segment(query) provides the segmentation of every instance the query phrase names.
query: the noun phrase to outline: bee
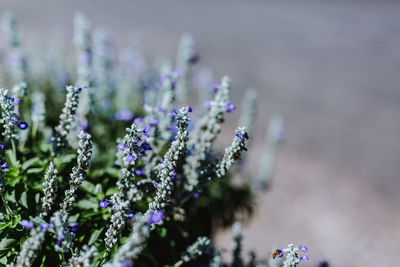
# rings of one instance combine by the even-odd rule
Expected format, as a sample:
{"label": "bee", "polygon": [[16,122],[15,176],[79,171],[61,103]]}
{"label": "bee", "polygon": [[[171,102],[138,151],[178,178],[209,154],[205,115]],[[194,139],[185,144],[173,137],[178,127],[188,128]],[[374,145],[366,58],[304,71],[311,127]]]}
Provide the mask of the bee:
{"label": "bee", "polygon": [[276,249],[272,254],[272,258],[275,259],[277,257],[281,257],[283,256],[283,252],[282,249]]}

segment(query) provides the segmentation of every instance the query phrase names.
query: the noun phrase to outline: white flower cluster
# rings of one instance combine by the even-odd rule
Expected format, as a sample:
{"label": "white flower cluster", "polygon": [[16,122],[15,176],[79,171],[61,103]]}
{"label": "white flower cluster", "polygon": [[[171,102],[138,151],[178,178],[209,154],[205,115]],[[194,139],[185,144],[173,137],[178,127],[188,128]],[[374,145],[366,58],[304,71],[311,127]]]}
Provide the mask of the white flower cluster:
{"label": "white flower cluster", "polygon": [[104,265],[104,267],[111,267],[120,266],[126,262],[133,262],[134,259],[136,259],[143,249],[146,241],[148,239],[150,232],[149,226],[147,223],[147,216],[142,214],[138,214],[134,216],[134,221],[131,234],[125,241],[123,245],[119,248],[114,256],[112,261]]}
{"label": "white flower cluster", "polygon": [[73,167],[72,172],[70,175],[70,179],[69,184],[70,188],[65,191],[65,197],[63,202],[61,205],[63,215],[64,214],[68,214],[75,200],[76,196],[75,192],[77,191],[78,187],[86,177],[86,171],[89,166],[90,161],[92,156],[92,144],[91,135],[82,131],[81,131],[79,135],[79,146],[78,151],[77,166]]}
{"label": "white flower cluster", "polygon": [[[186,250],[181,257],[182,262],[188,262],[193,260],[202,255],[206,250],[210,248],[211,241],[206,237],[198,237],[196,241],[186,249]],[[179,266],[179,264],[175,264],[175,266]]]}
{"label": "white flower cluster", "polygon": [[59,124],[55,128],[56,133],[55,140],[53,140],[55,151],[61,151],[65,148],[69,146],[66,138],[70,131],[71,131],[72,125],[75,120],[75,116],[79,102],[79,94],[80,90],[78,87],[68,86],[66,88],[67,92],[65,104],[61,114],[59,118]]}
{"label": "white flower cluster", "polygon": [[225,175],[228,169],[234,164],[235,160],[239,159],[242,153],[247,150],[246,148],[246,144],[248,137],[248,135],[245,128],[243,127],[239,127],[236,131],[235,136],[233,139],[231,146],[227,147],[225,150],[224,155],[221,161],[217,164],[216,169],[216,177],[219,178]]}
{"label": "white flower cluster", "polygon": [[31,116],[32,122],[32,132],[36,133],[37,129],[42,127],[44,123],[46,110],[45,105],[45,97],[43,93],[39,91],[34,91],[31,96],[32,100]]}
{"label": "white flower cluster", "polygon": [[8,90],[1,87],[0,92],[0,96],[1,116],[0,123],[2,124],[3,128],[3,130],[2,135],[6,138],[11,140],[15,140],[19,138],[16,132],[16,120],[18,119],[16,114],[14,110],[15,108],[13,104],[11,104],[11,98],[8,94]]}
{"label": "white flower cluster", "polygon": [[175,169],[177,164],[179,160],[181,160],[186,153],[187,148],[188,134],[187,129],[189,120],[187,107],[182,107],[176,117],[177,121],[177,126],[178,132],[176,138],[167,152],[164,156],[163,162],[158,165],[157,168],[158,176],[160,180],[160,183],[157,187],[157,191],[156,195],[153,201],[149,205],[149,210],[155,210],[164,209],[168,202],[174,186],[173,180],[176,175]]}
{"label": "white flower cluster", "polygon": [[113,204],[112,208],[112,212],[111,223],[105,234],[105,239],[104,239],[107,250],[111,250],[118,241],[121,233],[122,231],[125,227],[126,220],[125,216],[128,208],[129,206],[129,201],[124,201],[119,198],[117,194],[114,194],[111,198],[111,203]]}
{"label": "white flower cluster", "polygon": [[12,87],[11,91],[13,96],[18,99],[22,101],[24,98],[26,94],[27,90],[27,86],[26,82],[19,82]]}
{"label": "white flower cluster", "polygon": [[76,255],[72,256],[69,260],[69,266],[72,267],[91,267],[92,265],[93,260],[98,256],[98,252],[95,246],[88,247],[87,245],[84,245],[82,250],[80,251],[78,255]]}
{"label": "white flower cluster", "polygon": [[202,118],[197,125],[192,135],[193,137],[189,143],[189,147],[193,146],[194,150],[192,155],[187,157],[187,163],[184,167],[185,175],[187,179],[187,184],[186,186],[188,190],[193,190],[198,183],[199,173],[199,169],[206,158],[212,147],[214,141],[220,132],[224,114],[226,110],[226,106],[229,100],[230,80],[227,76],[221,79],[221,83],[217,90],[213,100],[210,103],[209,111]]}
{"label": "white flower cluster", "polygon": [[38,251],[42,245],[44,241],[45,235],[45,231],[42,231],[39,226],[32,229],[31,228],[30,237],[26,240],[25,240],[22,246],[22,248],[14,264],[6,265],[9,267],[29,267],[33,266],[33,264],[36,258]]}
{"label": "white flower cluster", "polygon": [[122,178],[117,184],[122,193],[126,194],[131,187],[132,178],[135,176],[134,170],[135,164],[136,166],[136,161],[139,156],[138,149],[139,149],[139,145],[142,141],[142,134],[134,123],[132,123],[131,127],[126,129],[127,133],[124,137],[122,141],[118,146],[117,156],[119,159],[120,165],[122,166],[121,169]]}
{"label": "white flower cluster", "polygon": [[49,213],[54,203],[56,197],[57,191],[57,178],[58,172],[53,163],[51,162],[50,162],[48,171],[46,172],[45,176],[45,180],[43,184],[44,187],[43,192],[44,190],[44,195],[41,200],[42,202],[42,207],[40,215],[40,217],[44,218],[44,217],[48,216]]}

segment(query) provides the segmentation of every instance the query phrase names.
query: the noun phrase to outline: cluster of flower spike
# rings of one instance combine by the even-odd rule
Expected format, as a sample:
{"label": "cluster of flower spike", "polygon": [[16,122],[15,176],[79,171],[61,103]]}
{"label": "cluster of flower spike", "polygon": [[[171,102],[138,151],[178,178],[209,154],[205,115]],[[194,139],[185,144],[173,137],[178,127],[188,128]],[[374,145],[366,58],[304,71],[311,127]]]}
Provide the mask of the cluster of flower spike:
{"label": "cluster of flower spike", "polygon": [[58,172],[53,163],[51,161],[49,167],[49,168],[45,175],[45,180],[43,184],[44,187],[43,192],[44,190],[44,195],[41,200],[42,202],[42,207],[41,211],[40,216],[44,218],[48,215],[54,203],[56,197],[57,185],[57,178]]}
{"label": "cluster of flower spike", "polygon": [[89,162],[92,156],[92,144],[91,135],[82,131],[81,131],[79,135],[79,144],[78,153],[77,166],[73,167],[72,172],[70,175],[69,189],[65,191],[65,197],[63,202],[61,206],[63,214],[68,214],[72,206],[75,201],[76,197],[75,193],[79,186],[86,177],[86,171],[89,166]]}
{"label": "cluster of flower spike", "polygon": [[79,254],[72,256],[69,260],[70,267],[88,267],[92,266],[92,261],[93,263],[94,258],[96,258],[98,254],[98,252],[95,246],[88,247],[87,245],[84,245],[83,249],[79,252]]}
{"label": "cluster of flower spike", "polygon": [[149,205],[149,210],[155,210],[164,209],[168,201],[173,189],[174,185],[173,181],[176,177],[176,173],[175,169],[178,162],[185,155],[187,148],[188,134],[187,130],[188,124],[189,119],[188,114],[190,107],[184,107],[179,110],[179,114],[176,115],[178,132],[176,138],[167,152],[164,157],[163,161],[157,168],[158,175],[160,182],[157,187],[157,191],[156,195],[153,200]]}
{"label": "cluster of flower spike", "polygon": [[230,81],[228,77],[224,77],[216,92],[213,100],[209,104],[209,109],[207,114],[199,122],[192,135],[194,138],[190,140],[189,147],[193,147],[194,150],[192,155],[187,157],[187,163],[184,168],[186,179],[187,177],[187,189],[192,190],[198,183],[199,173],[199,169],[206,158],[212,147],[213,142],[217,137],[221,129],[221,125],[224,119],[223,116],[227,109],[227,104],[229,104],[229,99]]}
{"label": "cluster of flower spike", "polygon": [[59,124],[55,128],[56,134],[51,141],[53,144],[53,150],[56,152],[61,152],[68,146],[67,136],[70,132],[74,121],[75,121],[75,117],[79,102],[79,95],[81,88],[70,86],[66,87],[67,92],[65,104],[59,119]]}
{"label": "cluster of flower spike", "polygon": [[147,216],[142,214],[138,214],[133,217],[134,222],[130,236],[126,239],[124,243],[117,251],[113,258],[112,262],[106,263],[103,267],[109,267],[120,266],[124,263],[129,263],[136,259],[144,247],[144,245],[150,234],[150,230]]}
{"label": "cluster of flower spike", "polygon": [[15,105],[21,103],[21,100],[16,100],[8,95],[8,90],[1,88],[0,91],[0,99],[1,115],[0,122],[3,126],[3,130],[2,134],[6,139],[11,140],[15,140],[19,138],[16,131],[16,126],[23,130],[27,128],[27,123],[23,122],[18,119],[18,115],[15,111]]}
{"label": "cluster of flower spike", "polygon": [[108,250],[111,250],[117,242],[118,242],[121,231],[124,229],[126,220],[126,213],[129,206],[129,201],[124,201],[119,198],[117,194],[114,194],[111,199],[112,204],[113,204],[112,208],[112,212],[111,223],[105,234],[105,245]]}
{"label": "cluster of flower spike", "polygon": [[[193,260],[202,255],[206,250],[210,248],[211,241],[206,237],[198,237],[196,241],[186,249],[186,250],[181,257],[181,261],[184,262],[188,262]],[[179,266],[179,264],[175,264],[175,266]]]}
{"label": "cluster of flower spike", "polygon": [[31,267],[37,255],[38,250],[40,249],[44,240],[45,236],[45,231],[42,230],[40,226],[38,226],[32,229],[31,228],[30,237],[23,243],[22,248],[16,260],[15,264],[10,265],[13,267]]}

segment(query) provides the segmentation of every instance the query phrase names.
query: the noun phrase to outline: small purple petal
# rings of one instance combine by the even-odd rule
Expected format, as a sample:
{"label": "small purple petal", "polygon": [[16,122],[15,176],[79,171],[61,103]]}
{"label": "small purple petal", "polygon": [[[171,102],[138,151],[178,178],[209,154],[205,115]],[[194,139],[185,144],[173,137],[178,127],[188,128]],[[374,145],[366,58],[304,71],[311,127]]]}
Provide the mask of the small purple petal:
{"label": "small purple petal", "polygon": [[148,218],[147,223],[150,224],[156,224],[160,223],[163,219],[164,218],[164,214],[163,211],[159,210],[155,210],[157,211],[150,211],[148,215]]}
{"label": "small purple petal", "polygon": [[212,90],[213,93],[216,93],[217,92],[220,85],[218,82],[216,83],[214,83],[211,90]]}
{"label": "small purple petal", "polygon": [[3,170],[9,167],[8,163],[6,161],[5,163],[1,165],[1,170]]}
{"label": "small purple petal", "polygon": [[0,149],[4,149],[4,145],[1,144],[0,147]]}
{"label": "small purple petal", "polygon": [[244,141],[245,139],[243,135],[239,134],[236,133],[235,136],[241,140]]}
{"label": "small purple petal", "polygon": [[186,109],[187,112],[191,112],[194,110],[189,106],[187,106]]}
{"label": "small purple petal", "polygon": [[31,221],[25,220],[21,220],[20,223],[26,230],[29,230],[33,228],[34,226],[33,222]]}
{"label": "small purple petal", "polygon": [[143,118],[142,117],[138,117],[134,119],[133,123],[136,125],[138,125],[142,123],[143,122]]}
{"label": "small purple petal", "polygon": [[299,259],[301,261],[305,261],[303,262],[308,261],[309,261],[309,257],[307,256],[300,256]]}
{"label": "small purple petal", "polygon": [[18,124],[18,128],[22,130],[24,130],[28,128],[28,124],[26,122],[22,122]]}
{"label": "small purple petal", "polygon": [[236,109],[235,105],[234,105],[229,101],[227,101],[226,106],[226,112],[232,112]]}
{"label": "small purple petal", "polygon": [[107,199],[103,201],[99,201],[99,207],[101,208],[105,208],[109,206],[109,200]]}
{"label": "small purple petal", "polygon": [[127,147],[123,144],[119,145],[118,144],[117,149],[118,151],[122,151]]}
{"label": "small purple petal", "polygon": [[198,199],[199,197],[199,193],[196,193],[193,195],[195,199]]}
{"label": "small purple petal", "polygon": [[52,225],[53,224],[44,223],[46,222],[41,222],[40,225],[40,229],[43,231],[47,231]]}
{"label": "small purple petal", "polygon": [[211,106],[211,99],[207,99],[203,104],[204,105],[202,106],[207,108]]}
{"label": "small purple petal", "polygon": [[11,98],[11,99],[10,103],[13,104],[19,104],[23,101],[19,100],[14,100],[14,98]]}
{"label": "small purple petal", "polygon": [[135,169],[135,174],[138,175],[144,175],[145,173],[145,169],[137,169],[136,171]]}

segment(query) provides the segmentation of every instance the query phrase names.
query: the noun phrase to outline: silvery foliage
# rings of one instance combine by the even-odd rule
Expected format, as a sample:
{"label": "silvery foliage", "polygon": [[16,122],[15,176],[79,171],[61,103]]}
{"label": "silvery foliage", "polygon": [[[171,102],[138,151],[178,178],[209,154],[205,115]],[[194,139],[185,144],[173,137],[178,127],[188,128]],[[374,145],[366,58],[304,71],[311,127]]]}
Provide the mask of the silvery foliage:
{"label": "silvery foliage", "polygon": [[12,96],[13,96],[18,99],[22,101],[24,98],[26,94],[27,90],[27,86],[26,82],[19,82],[13,86],[11,90]]}
{"label": "silvery foliage", "polygon": [[181,37],[178,47],[177,62],[177,70],[181,71],[184,75],[183,79],[179,80],[177,83],[177,97],[181,103],[186,100],[190,90],[191,78],[192,73],[191,67],[193,58],[196,56],[195,53],[194,40],[190,35],[186,34]]}
{"label": "silvery foliage", "polygon": [[2,19],[2,29],[7,42],[8,42],[8,49],[7,60],[11,69],[11,73],[12,81],[15,84],[26,80],[26,61],[22,52],[17,26],[14,17],[11,13],[5,13]]}
{"label": "silvery foliage", "polygon": [[55,200],[57,193],[57,178],[58,172],[53,163],[51,162],[50,162],[48,170],[45,175],[45,180],[43,184],[44,187],[43,192],[44,190],[44,195],[41,199],[42,203],[42,207],[40,215],[43,218],[47,216],[51,210]]}
{"label": "silvery foliage", "polygon": [[223,77],[221,81],[220,85],[213,99],[210,104],[207,114],[201,118],[196,127],[189,142],[189,148],[193,147],[193,154],[187,157],[187,163],[184,167],[184,170],[187,181],[186,188],[189,190],[193,190],[198,183],[199,177],[199,170],[206,158],[207,154],[211,151],[212,145],[220,132],[226,110],[226,105],[229,100],[229,94],[231,83],[229,77]]}
{"label": "silvery foliage", "polygon": [[219,178],[225,175],[230,167],[232,166],[237,159],[239,159],[242,153],[247,150],[246,147],[246,143],[248,138],[249,138],[245,127],[239,127],[236,131],[231,145],[225,149],[224,155],[223,157],[217,165],[216,168],[216,177]]}
{"label": "silvery foliage", "polygon": [[234,241],[233,246],[233,258],[232,267],[242,267],[243,265],[243,261],[241,257],[242,247],[242,240],[243,236],[242,231],[242,227],[240,223],[238,222],[236,222],[233,226],[232,228]]}
{"label": "silvery foliage", "polygon": [[150,229],[147,223],[147,216],[142,214],[138,214],[133,217],[134,222],[132,226],[132,231],[128,238],[125,241],[119,248],[113,258],[111,262],[105,264],[104,267],[108,267],[121,266],[122,263],[127,262],[133,262],[133,260],[137,258],[143,249],[144,245],[150,234]]}
{"label": "silvery foliage", "polygon": [[257,106],[257,92],[253,89],[247,89],[244,96],[241,107],[242,109],[239,121],[239,125],[243,125],[247,130],[249,136],[252,136],[256,116]]}
{"label": "silvery foliage", "polygon": [[62,213],[67,215],[72,207],[72,205],[75,201],[76,197],[75,191],[76,192],[79,186],[86,177],[86,170],[88,169],[89,165],[92,155],[92,144],[91,135],[82,131],[81,131],[79,135],[79,143],[78,152],[77,165],[73,167],[72,172],[70,175],[69,189],[65,191],[65,197],[63,202],[61,205]]}
{"label": "silvery foliage", "polygon": [[79,94],[81,90],[80,88],[71,86],[66,87],[67,92],[66,99],[62,112],[59,118],[59,124],[55,128],[56,135],[54,136],[55,140],[53,140],[53,148],[56,153],[62,151],[69,146],[67,139],[67,136],[70,132],[73,124],[75,120],[75,117],[77,110],[79,102]]}
{"label": "silvery foliage", "polygon": [[121,232],[125,227],[126,222],[126,218],[125,218],[127,210],[129,206],[129,201],[124,201],[119,198],[117,194],[114,194],[111,198],[112,208],[112,212],[111,223],[105,234],[105,245],[108,250],[111,250],[118,241],[120,237]]}
{"label": "silvery foliage", "polygon": [[[188,262],[194,260],[199,257],[201,256],[210,248],[211,242],[207,237],[198,237],[196,241],[186,249],[186,250],[181,257],[182,262]],[[176,264],[175,266],[180,266]]]}
{"label": "silvery foliage", "polygon": [[8,94],[8,90],[1,87],[0,92],[0,96],[1,116],[0,123],[2,124],[3,128],[2,134],[6,139],[13,140],[17,140],[18,136],[16,130],[16,120],[18,120],[17,114],[15,112],[15,105],[11,104],[11,98]]}
{"label": "silvery foliage", "polygon": [[31,228],[30,237],[22,243],[22,248],[15,262],[15,263],[7,265],[9,267],[31,267],[36,258],[39,249],[40,249],[45,238],[45,231],[42,231],[39,226],[36,227],[32,229]]}
{"label": "silvery foliage", "polygon": [[210,267],[220,267],[221,263],[221,253],[218,251],[214,251],[212,258],[210,262]]}
{"label": "silvery foliage", "polygon": [[264,153],[260,156],[259,171],[259,180],[261,184],[261,188],[264,189],[268,188],[271,182],[272,177],[275,165],[276,155],[279,145],[282,140],[283,136],[283,122],[282,118],[276,116],[271,119],[267,128],[266,140],[265,140],[263,149]]}
{"label": "silvery foliage", "polygon": [[178,133],[177,132],[176,139],[172,142],[171,146],[165,155],[163,161],[156,167],[158,176],[160,181],[159,185],[157,186],[157,190],[156,195],[153,200],[149,205],[149,210],[164,210],[168,202],[174,186],[173,180],[176,175],[175,167],[177,167],[177,163],[183,158],[186,153],[187,148],[188,134],[187,129],[189,120],[187,107],[182,107],[176,116]]}
{"label": "silvery foliage", "polygon": [[98,256],[98,252],[95,246],[91,246],[91,247],[84,245],[82,250],[77,254],[73,255],[69,260],[69,266],[72,267],[91,267],[92,265],[93,260]]}
{"label": "silvery foliage", "polygon": [[75,235],[68,228],[68,222],[67,224],[68,215],[62,213],[62,211],[56,211],[53,215],[50,220],[54,227],[54,237],[57,241],[55,246],[54,247],[56,252],[69,252],[73,245],[73,239]]}

